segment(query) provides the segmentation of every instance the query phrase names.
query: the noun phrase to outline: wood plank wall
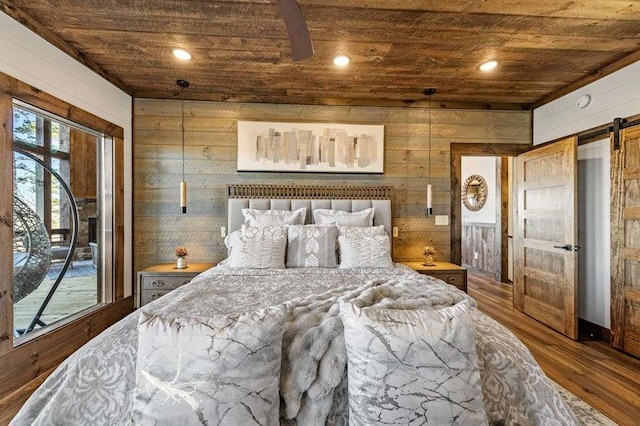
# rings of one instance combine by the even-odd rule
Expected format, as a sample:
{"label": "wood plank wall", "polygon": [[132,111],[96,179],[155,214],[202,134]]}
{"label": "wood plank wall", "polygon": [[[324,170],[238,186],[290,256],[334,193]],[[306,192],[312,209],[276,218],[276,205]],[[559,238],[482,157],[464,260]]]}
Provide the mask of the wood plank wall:
{"label": "wood plank wall", "polygon": [[[226,184],[234,183],[317,184],[388,185],[393,187],[393,226],[399,227],[399,237],[394,239],[394,260],[420,260],[423,245],[434,245],[438,252],[437,259],[448,260],[450,252],[450,226],[435,226],[435,216],[425,217],[426,185],[431,182],[434,188],[434,213],[441,215],[451,215],[449,145],[456,142],[520,144],[531,144],[531,114],[527,111],[452,110],[434,108],[432,114],[431,179],[428,170],[428,108],[313,106],[185,101],[185,135],[186,179],[188,187],[188,214],[179,214],[179,184],[182,172],[181,149],[181,100],[135,99],[134,107],[134,272],[157,263],[174,261],[173,251],[178,244],[188,246],[190,262],[209,262],[224,259],[226,252],[219,228],[226,225]],[[327,122],[385,125],[385,175],[351,175],[296,173],[240,173],[236,172],[237,120]]]}
{"label": "wood plank wall", "polygon": [[97,160],[97,140],[96,136],[71,128],[70,133],[70,185],[73,193],[76,198],[82,198],[95,199],[97,190],[97,176],[96,172]]}

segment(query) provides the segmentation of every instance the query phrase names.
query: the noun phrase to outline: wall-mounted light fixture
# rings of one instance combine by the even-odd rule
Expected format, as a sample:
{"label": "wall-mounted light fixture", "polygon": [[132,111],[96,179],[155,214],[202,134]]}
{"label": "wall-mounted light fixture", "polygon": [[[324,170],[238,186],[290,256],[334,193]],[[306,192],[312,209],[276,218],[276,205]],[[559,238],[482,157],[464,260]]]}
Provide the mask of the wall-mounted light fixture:
{"label": "wall-mounted light fixture", "polygon": [[182,180],[180,184],[180,199],[181,213],[186,214],[187,208],[187,188],[185,178],[185,129],[184,98],[184,89],[189,87],[189,82],[185,80],[176,80],[176,84],[180,87],[181,98],[181,126],[182,148]]}
{"label": "wall-mounted light fixture", "polygon": [[425,214],[428,216],[433,214],[433,194],[431,180],[431,130],[432,126],[431,119],[431,113],[432,107],[431,100],[431,96],[436,93],[436,88],[429,88],[424,91],[425,95],[429,97],[428,112],[428,126],[429,130],[428,135],[428,176],[429,182],[427,185],[427,190],[426,209]]}

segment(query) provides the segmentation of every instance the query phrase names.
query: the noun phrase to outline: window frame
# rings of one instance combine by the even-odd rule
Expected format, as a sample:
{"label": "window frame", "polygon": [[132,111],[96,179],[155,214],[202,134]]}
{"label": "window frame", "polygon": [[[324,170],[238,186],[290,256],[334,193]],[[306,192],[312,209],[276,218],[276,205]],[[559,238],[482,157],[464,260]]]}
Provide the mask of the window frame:
{"label": "window frame", "polygon": [[[36,129],[36,134],[42,133],[42,145],[33,145],[22,141],[13,136],[13,145],[40,157],[43,162],[51,167],[53,159],[70,162],[72,157],[70,152],[57,151],[51,148],[52,144],[51,128],[53,123],[96,137],[96,148],[100,154],[100,161],[97,165],[97,184],[100,188],[96,206],[100,209],[98,231],[100,244],[98,246],[100,262],[96,279],[96,284],[98,288],[98,299],[94,305],[73,313],[50,324],[14,338],[13,346],[17,347],[45,334],[74,321],[100,308],[104,305],[113,303],[114,283],[110,272],[113,268],[113,240],[106,237],[104,230],[109,230],[109,224],[113,222],[113,187],[112,170],[109,166],[113,166],[113,138],[55,115],[15,99],[13,103],[14,113],[16,108],[35,115],[36,119],[36,126],[42,125],[42,129]],[[50,234],[58,229],[53,229],[53,211],[49,208],[44,207],[44,225]],[[53,197],[50,176],[45,174],[46,179],[42,187],[45,203]]]}
{"label": "window frame", "polygon": [[[93,337],[134,310],[133,296],[124,297],[124,134],[123,128],[37,89],[6,74],[0,72],[0,166],[0,240],[12,241],[13,226],[13,98],[25,103],[99,132],[112,139],[113,153],[111,158],[113,186],[112,201],[113,219],[103,231],[108,239],[112,239],[113,267],[110,275],[105,278],[112,283],[112,301],[88,313],[83,313],[68,323],[14,348],[13,327],[13,274],[0,274],[0,366],[0,398],[8,394],[55,367],[68,356]],[[12,245],[0,245],[0,270],[12,270],[13,260]]]}

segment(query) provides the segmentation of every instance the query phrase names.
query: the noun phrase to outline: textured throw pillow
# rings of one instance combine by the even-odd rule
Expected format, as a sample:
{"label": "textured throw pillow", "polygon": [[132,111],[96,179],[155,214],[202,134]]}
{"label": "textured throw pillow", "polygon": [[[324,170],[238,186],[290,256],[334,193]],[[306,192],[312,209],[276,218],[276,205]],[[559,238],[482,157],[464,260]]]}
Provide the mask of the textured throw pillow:
{"label": "textured throw pillow", "polygon": [[305,223],[306,215],[306,208],[304,207],[294,211],[282,210],[261,210],[248,208],[242,209],[242,213],[245,219],[245,224],[247,225],[260,227],[267,226],[289,225],[293,225],[297,224],[301,225]]}
{"label": "textured throw pillow", "polygon": [[316,267],[333,268],[337,266],[336,255],[336,245],[338,233],[338,228],[334,225],[293,225],[288,227],[288,238],[287,259],[286,264],[287,268],[310,267]]}
{"label": "textured throw pillow", "polygon": [[387,234],[383,224],[378,226],[369,226],[365,227],[355,226],[338,226],[339,230],[339,235],[343,235],[355,237],[365,237],[386,236]]}
{"label": "textured throw pillow", "polygon": [[271,269],[285,269],[285,261],[286,236],[281,235],[274,237],[262,236],[254,237],[242,236],[234,246],[228,261],[228,266],[232,268],[248,268]]}
{"label": "textured throw pillow", "polygon": [[391,250],[388,236],[363,237],[342,235],[338,237],[340,249],[340,268],[379,267],[393,267],[393,262],[391,258]]}
{"label": "textured throw pillow", "polygon": [[141,313],[138,326],[138,345],[135,389],[132,414],[132,423],[142,425],[183,425],[254,424],[279,425],[279,387],[284,314],[284,308],[278,307],[247,314],[201,318],[168,319]]}
{"label": "textured throw pillow", "polygon": [[340,313],[343,320],[348,359],[349,425],[398,425],[421,424],[446,425],[486,425],[487,421],[475,348],[475,337],[471,320],[468,314],[469,304],[465,301],[454,306],[436,310],[405,310],[366,308],[361,309],[350,303],[342,303]]}
{"label": "textured throw pillow", "polygon": [[313,211],[314,221],[317,224],[334,224],[346,226],[350,226],[365,227],[373,225],[374,213],[375,211],[372,207],[364,210],[356,212],[349,212],[340,210],[320,209],[316,209]]}
{"label": "textured throw pillow", "polygon": [[279,236],[287,237],[287,226],[267,226],[257,227],[255,226],[241,225],[240,235],[244,237],[257,238],[265,237],[267,238],[271,238]]}

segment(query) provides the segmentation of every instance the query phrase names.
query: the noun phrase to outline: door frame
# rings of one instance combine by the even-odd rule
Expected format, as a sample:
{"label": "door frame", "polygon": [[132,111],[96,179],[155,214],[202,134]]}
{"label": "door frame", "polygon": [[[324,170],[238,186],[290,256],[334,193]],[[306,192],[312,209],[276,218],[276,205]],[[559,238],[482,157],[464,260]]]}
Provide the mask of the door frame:
{"label": "door frame", "polygon": [[[451,241],[450,256],[450,261],[461,266],[462,241],[461,243],[462,225],[461,190],[461,162],[462,156],[483,156],[506,157],[515,157],[534,148],[533,143],[525,144],[489,143],[451,143],[450,148],[451,172],[451,216],[450,237]],[[507,214],[501,214],[502,225],[501,240],[501,244],[504,245],[503,239],[506,238]],[[501,253],[502,273],[503,282],[507,274],[506,261]],[[502,211],[507,210],[504,205]]]}

